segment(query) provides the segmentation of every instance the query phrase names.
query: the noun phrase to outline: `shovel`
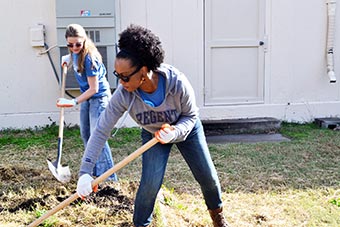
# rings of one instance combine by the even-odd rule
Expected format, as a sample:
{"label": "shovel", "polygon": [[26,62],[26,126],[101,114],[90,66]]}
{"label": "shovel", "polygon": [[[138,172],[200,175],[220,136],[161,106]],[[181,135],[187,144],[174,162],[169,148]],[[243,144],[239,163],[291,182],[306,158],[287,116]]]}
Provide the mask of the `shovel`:
{"label": "shovel", "polygon": [[[47,159],[48,167],[56,179],[61,182],[64,183],[68,182],[71,178],[71,174],[68,166],[63,167],[61,164],[62,147],[63,143],[63,139],[64,119],[64,108],[62,107],[61,106],[60,111],[59,129],[58,142],[58,147],[57,158],[56,160],[52,162],[51,160]],[[67,62],[63,62],[63,69],[61,89],[61,97],[64,97],[65,89],[65,84],[67,72]]]}
{"label": "shovel", "polygon": [[[153,138],[128,156],[108,170],[100,176],[92,181],[92,188],[96,187],[97,185],[105,180],[114,173],[121,169],[122,168],[142,154],[159,141],[155,138]],[[76,200],[79,196],[77,193],[75,193],[72,195],[67,199],[62,202],[51,210],[47,212],[39,218],[27,226],[29,227],[36,227],[46,219],[57,212],[71,203]]]}

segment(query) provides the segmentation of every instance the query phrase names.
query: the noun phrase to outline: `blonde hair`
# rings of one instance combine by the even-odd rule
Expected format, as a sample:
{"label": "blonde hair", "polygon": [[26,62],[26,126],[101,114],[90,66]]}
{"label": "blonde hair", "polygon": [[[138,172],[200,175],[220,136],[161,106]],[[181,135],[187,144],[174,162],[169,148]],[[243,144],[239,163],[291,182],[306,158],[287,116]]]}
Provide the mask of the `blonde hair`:
{"label": "blonde hair", "polygon": [[[97,60],[102,63],[102,57],[100,53],[93,42],[87,35],[84,28],[81,25],[77,24],[69,24],[66,28],[65,36],[66,40],[69,37],[83,38],[84,39],[83,46],[82,50],[80,51],[77,64],[78,64],[78,72],[83,74],[84,70],[84,65],[85,57],[88,53],[89,54],[92,60],[92,64],[93,66],[95,60]],[[68,65],[72,66],[72,63]],[[70,49],[69,52],[71,53]],[[72,57],[71,60],[72,62]]]}

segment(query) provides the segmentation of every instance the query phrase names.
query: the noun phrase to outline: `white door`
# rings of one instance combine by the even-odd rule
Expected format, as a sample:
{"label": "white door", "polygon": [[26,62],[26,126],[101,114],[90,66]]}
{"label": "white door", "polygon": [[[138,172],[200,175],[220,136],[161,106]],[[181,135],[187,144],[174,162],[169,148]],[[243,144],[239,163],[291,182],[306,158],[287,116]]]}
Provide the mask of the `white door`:
{"label": "white door", "polygon": [[265,0],[205,0],[205,51],[205,90],[204,105],[209,106],[264,103],[264,53],[266,44],[265,31]]}

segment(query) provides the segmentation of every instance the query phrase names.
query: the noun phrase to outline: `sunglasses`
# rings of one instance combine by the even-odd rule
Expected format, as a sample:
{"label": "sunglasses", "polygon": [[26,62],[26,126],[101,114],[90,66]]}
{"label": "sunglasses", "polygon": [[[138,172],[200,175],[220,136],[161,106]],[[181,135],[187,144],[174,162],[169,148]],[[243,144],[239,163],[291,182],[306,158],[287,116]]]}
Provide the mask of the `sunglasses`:
{"label": "sunglasses", "polygon": [[82,43],[80,42],[78,42],[74,44],[70,43],[67,44],[67,47],[72,48],[75,46],[78,48],[82,46]]}
{"label": "sunglasses", "polygon": [[143,66],[138,66],[140,67],[137,67],[135,71],[134,71],[130,74],[126,76],[120,74],[115,71],[113,72],[114,76],[115,76],[119,79],[120,79],[125,82],[127,82],[125,83],[129,82],[130,78],[131,77],[139,71],[142,67]]}

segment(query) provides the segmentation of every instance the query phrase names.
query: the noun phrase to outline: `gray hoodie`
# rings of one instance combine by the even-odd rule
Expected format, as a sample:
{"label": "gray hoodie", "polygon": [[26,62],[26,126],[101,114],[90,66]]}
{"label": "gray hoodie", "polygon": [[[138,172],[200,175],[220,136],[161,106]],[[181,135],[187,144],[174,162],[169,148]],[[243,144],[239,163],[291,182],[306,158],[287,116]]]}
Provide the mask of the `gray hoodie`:
{"label": "gray hoodie", "polygon": [[117,88],[113,94],[108,105],[99,118],[95,129],[92,133],[85,150],[80,169],[80,175],[87,173],[91,175],[97,159],[105,143],[110,135],[112,130],[122,115],[129,109],[129,114],[134,121],[143,128],[153,134],[160,129],[163,124],[167,123],[174,126],[176,136],[171,142],[177,142],[184,141],[194,126],[198,117],[198,108],[196,104],[194,91],[186,76],[173,66],[165,64],[163,64],[154,72],[166,78],[165,100],[159,106],[155,107],[151,107],[143,101],[138,91],[130,92],[126,91],[121,84]]}

